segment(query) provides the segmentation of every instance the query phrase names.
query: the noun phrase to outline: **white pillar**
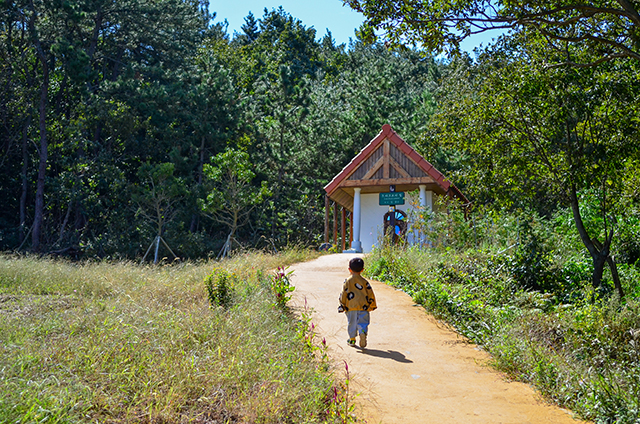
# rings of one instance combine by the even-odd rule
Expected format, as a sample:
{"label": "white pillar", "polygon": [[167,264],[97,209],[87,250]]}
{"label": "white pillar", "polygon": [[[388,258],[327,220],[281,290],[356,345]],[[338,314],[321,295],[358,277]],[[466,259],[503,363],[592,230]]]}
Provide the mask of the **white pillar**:
{"label": "white pillar", "polygon": [[[419,185],[420,192],[419,197],[420,206],[423,211],[430,213],[433,212],[433,191],[426,191],[426,185]],[[428,243],[425,233],[420,232],[418,236],[420,244],[424,245]],[[428,215],[424,215],[425,219],[429,216]]]}
{"label": "white pillar", "polygon": [[354,250],[358,253],[362,253],[362,244],[360,240],[361,213],[361,188],[354,188],[353,213],[352,221],[353,229],[353,238],[351,246],[351,250]]}
{"label": "white pillar", "polygon": [[419,185],[419,205],[424,209],[426,209],[427,205],[426,185]]}

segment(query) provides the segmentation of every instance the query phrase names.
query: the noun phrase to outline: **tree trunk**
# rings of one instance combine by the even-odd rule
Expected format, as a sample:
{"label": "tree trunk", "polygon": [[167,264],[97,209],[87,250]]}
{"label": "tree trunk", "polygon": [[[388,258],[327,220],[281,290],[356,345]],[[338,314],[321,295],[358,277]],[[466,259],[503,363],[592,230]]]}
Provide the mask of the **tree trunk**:
{"label": "tree trunk", "polygon": [[67,210],[60,229],[59,236],[57,243],[59,245],[61,245],[63,241],[65,232],[65,229],[68,223],[70,216],[73,204],[73,200],[70,200],[68,206]]}
{"label": "tree trunk", "polygon": [[616,290],[620,299],[624,298],[624,292],[622,287],[617,269],[617,266],[615,260],[611,255],[607,259],[608,265],[609,265]]}
{"label": "tree trunk", "polygon": [[596,288],[600,286],[605,262],[607,256],[601,257],[602,250],[597,249],[589,235],[584,225],[579,208],[579,202],[577,196],[577,191],[574,186],[572,186],[569,194],[572,211],[575,224],[581,239],[583,243],[589,252],[593,262],[594,268],[592,279],[593,287]]}
{"label": "tree trunk", "polygon": [[606,262],[606,256],[599,254],[595,257],[592,257],[594,268],[592,279],[592,284],[594,289],[600,287],[604,270],[604,266]]}
{"label": "tree trunk", "polygon": [[[199,152],[199,158],[197,172],[197,188],[201,187],[203,182],[203,170],[205,154],[205,138],[206,137],[202,136],[201,141]],[[196,233],[199,221],[199,214],[193,212],[190,227],[190,233]]]}
{"label": "tree trunk", "polygon": [[592,284],[594,289],[601,286],[605,263],[609,264],[618,294],[622,298],[624,294],[621,285],[615,262],[610,256],[610,248],[614,232],[612,229],[606,236],[604,245],[597,240],[590,238],[586,229],[579,210],[579,203],[575,187],[572,187],[570,193],[570,201],[574,219],[578,232],[583,243],[589,252],[592,258],[594,269],[592,276]]}
{"label": "tree trunk", "polygon": [[39,113],[39,127],[40,137],[39,160],[34,217],[34,222],[32,236],[32,248],[34,252],[39,252],[41,248],[41,240],[43,223],[45,183],[47,162],[48,158],[48,149],[46,121],[49,75],[49,70],[46,56],[39,41],[35,41],[39,59],[42,66],[42,83],[40,92]]}
{"label": "tree trunk", "polygon": [[21,175],[22,189],[21,193],[19,210],[20,228],[19,236],[20,244],[24,242],[26,235],[25,228],[26,230],[26,208],[28,192],[28,181],[27,177],[28,171],[28,134],[29,120],[27,120],[24,125],[22,143],[22,155],[23,163]]}

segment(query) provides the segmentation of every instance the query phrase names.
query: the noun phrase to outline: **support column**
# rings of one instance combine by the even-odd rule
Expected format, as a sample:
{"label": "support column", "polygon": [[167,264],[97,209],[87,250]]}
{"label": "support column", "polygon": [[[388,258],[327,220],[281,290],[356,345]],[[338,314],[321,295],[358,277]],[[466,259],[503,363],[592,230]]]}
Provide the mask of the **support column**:
{"label": "support column", "polygon": [[433,212],[433,191],[426,191],[426,185],[419,185],[420,192],[419,197],[420,206],[426,211]]}
{"label": "support column", "polygon": [[324,243],[328,243],[329,241],[329,233],[330,207],[330,200],[328,195],[325,195],[325,213],[324,234]]}
{"label": "support column", "polygon": [[[433,212],[433,192],[429,190],[428,192],[426,189],[426,185],[419,185],[420,192],[419,199],[420,205],[423,211],[429,213]],[[423,227],[418,233],[418,243],[423,246],[429,243],[428,242],[426,236],[425,230]],[[428,216],[427,214],[423,215],[425,220],[423,223],[429,226],[428,222],[426,220]]]}
{"label": "support column", "polygon": [[344,207],[341,207],[341,247],[340,251],[344,251],[345,250],[346,238],[346,211]]}
{"label": "support column", "polygon": [[360,240],[361,213],[361,188],[354,188],[353,215],[353,240],[351,245],[351,249],[358,253],[362,253],[362,244]]}
{"label": "support column", "polygon": [[426,185],[419,185],[419,204],[423,209],[427,209]]}
{"label": "support column", "polygon": [[350,246],[352,245],[353,237],[353,225],[352,227],[353,221],[353,213],[351,212],[348,213],[348,217],[349,227],[348,225],[349,231],[349,237],[348,246]]}
{"label": "support column", "polygon": [[334,214],[333,233],[333,242],[334,246],[338,247],[338,206],[337,202],[334,202],[333,206],[334,210]]}

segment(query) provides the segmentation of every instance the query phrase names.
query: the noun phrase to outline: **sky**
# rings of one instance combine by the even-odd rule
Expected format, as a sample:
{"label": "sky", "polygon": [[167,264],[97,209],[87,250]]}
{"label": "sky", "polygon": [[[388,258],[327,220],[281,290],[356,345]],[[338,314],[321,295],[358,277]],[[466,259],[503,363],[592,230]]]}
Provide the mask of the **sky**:
{"label": "sky", "polygon": [[[301,21],[307,27],[315,27],[317,39],[323,37],[329,28],[337,44],[348,44],[349,38],[355,38],[355,31],[362,23],[364,19],[362,15],[343,4],[342,0],[210,0],[210,11],[218,13],[214,22],[228,21],[228,33],[232,36],[234,32],[241,32],[241,27],[244,23],[244,19],[251,11],[256,19],[262,18],[265,6],[269,11],[282,5],[285,11]],[[498,32],[491,31],[462,43],[462,49],[471,53],[476,46],[481,43],[487,44],[494,37],[498,37]]]}

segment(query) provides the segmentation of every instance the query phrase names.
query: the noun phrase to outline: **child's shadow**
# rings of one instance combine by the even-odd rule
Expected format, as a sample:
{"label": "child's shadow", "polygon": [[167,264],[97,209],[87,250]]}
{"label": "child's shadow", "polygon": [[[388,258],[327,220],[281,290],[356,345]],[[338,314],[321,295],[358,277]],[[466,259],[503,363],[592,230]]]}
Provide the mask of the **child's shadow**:
{"label": "child's shadow", "polygon": [[391,359],[398,362],[405,363],[413,363],[413,361],[405,357],[403,353],[396,351],[391,350],[385,351],[373,349],[360,349],[359,353],[371,356],[383,358]]}

